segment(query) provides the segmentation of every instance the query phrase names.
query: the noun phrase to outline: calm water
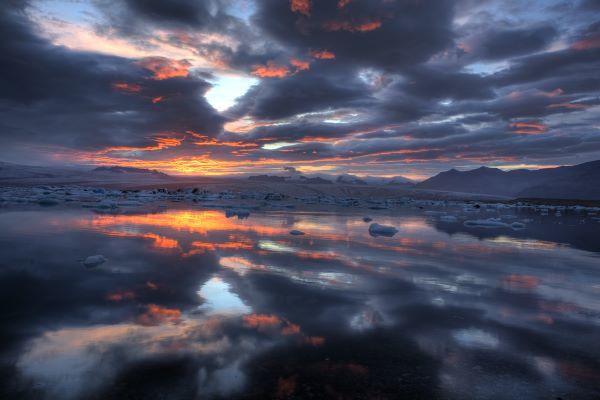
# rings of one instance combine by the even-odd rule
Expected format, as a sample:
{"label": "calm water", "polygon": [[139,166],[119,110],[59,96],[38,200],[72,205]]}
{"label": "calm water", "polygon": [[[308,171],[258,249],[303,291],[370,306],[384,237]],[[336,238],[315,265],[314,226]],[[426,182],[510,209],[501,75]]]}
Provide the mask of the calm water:
{"label": "calm water", "polygon": [[[397,226],[400,232],[392,238],[370,236],[361,214],[255,212],[247,219],[226,218],[222,210],[164,209],[159,212],[113,215],[77,209],[40,208],[0,211],[0,399],[194,399],[198,398],[539,399],[591,399],[600,397],[600,224],[577,216],[551,217],[519,215],[533,219],[526,230],[465,228],[462,223],[444,223],[410,210],[385,214],[370,213],[376,222]],[[103,254],[109,261],[95,268],[85,268],[79,260],[93,254]],[[290,236],[290,229],[305,231],[305,236]]]}

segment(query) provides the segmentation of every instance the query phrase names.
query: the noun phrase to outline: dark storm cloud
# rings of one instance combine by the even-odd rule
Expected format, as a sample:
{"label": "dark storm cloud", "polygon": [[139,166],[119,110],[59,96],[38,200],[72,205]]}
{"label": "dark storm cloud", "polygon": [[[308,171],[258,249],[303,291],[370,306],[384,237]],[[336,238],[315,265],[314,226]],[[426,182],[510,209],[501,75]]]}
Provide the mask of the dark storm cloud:
{"label": "dark storm cloud", "polygon": [[460,72],[450,72],[439,69],[429,68],[421,66],[415,68],[405,75],[405,79],[400,85],[401,91],[415,96],[427,99],[431,98],[442,99],[446,98],[462,100],[467,99],[487,99],[493,97],[494,93],[491,86],[492,81],[479,75]]}
{"label": "dark storm cloud", "polygon": [[[51,44],[56,32],[44,32],[43,17],[28,2],[11,0],[0,5],[0,71],[0,126],[5,157],[25,156],[32,146],[53,146],[93,152],[109,147],[151,148],[157,136],[175,138],[180,141],[160,151],[139,152],[134,156],[148,160],[209,155],[215,159],[240,161],[266,159],[318,162],[323,159],[381,163],[408,160],[439,166],[460,159],[462,163],[497,157],[502,160],[569,159],[598,151],[592,138],[597,132],[600,83],[600,24],[593,18],[595,3],[583,0],[576,3],[558,0],[528,4],[515,0],[355,1],[310,1],[258,0],[247,3],[235,0],[218,1],[94,0],[95,13],[88,13],[90,32],[102,39],[124,42],[153,57],[138,59],[113,56],[91,51],[79,51]],[[218,114],[203,96],[228,73],[257,77],[258,81],[227,110]],[[261,146],[278,142],[302,142],[294,146],[272,150]],[[189,54],[189,59],[172,60],[162,53]],[[247,130],[234,128],[240,119],[250,122]]]}
{"label": "dark storm cloud", "polygon": [[353,106],[359,107],[372,102],[367,86],[358,79],[352,76],[349,71],[338,71],[330,68],[322,71],[315,67],[308,71],[304,71],[284,79],[265,79],[241,98],[233,109],[228,112],[233,116],[248,115],[260,119],[279,119],[313,111],[322,111]]}
{"label": "dark storm cloud", "polygon": [[211,19],[208,7],[210,1],[176,0],[172,0],[168,2],[157,0],[125,0],[125,4],[133,11],[138,13],[149,19],[159,21],[170,21],[184,23],[191,25],[201,25]]}
{"label": "dark storm cloud", "polygon": [[497,74],[497,83],[501,85],[507,85],[540,81],[544,79],[567,76],[573,79],[577,79],[579,74],[589,74],[596,70],[600,59],[600,48],[593,48],[577,50],[569,48],[564,50],[525,57],[515,60],[512,66],[506,70]]}
{"label": "dark storm cloud", "polygon": [[5,143],[33,143],[39,145],[49,144],[82,148],[117,145],[148,145],[150,136],[167,132],[201,131],[210,135],[219,134],[223,120],[201,96],[211,87],[206,81],[192,76],[158,80],[153,79],[153,73],[134,60],[83,52],[75,52],[51,45],[33,32],[29,25],[22,7],[4,4],[0,12],[0,33],[3,38],[0,49],[3,56],[0,62],[0,96],[3,116],[0,124]]}
{"label": "dark storm cloud", "polygon": [[[134,42],[137,46],[150,50],[156,50],[157,30],[163,31],[160,42],[179,48],[186,48],[196,55],[210,60],[216,64],[224,64],[236,66],[242,65],[247,66],[263,60],[268,48],[257,34],[256,30],[228,12],[231,6],[230,1],[211,0],[207,1],[181,0],[167,2],[159,0],[126,0],[119,2],[108,0],[92,0],[103,17],[95,23],[95,30],[104,37],[125,38]],[[236,42],[234,46],[222,40],[203,40],[202,35],[217,34],[221,39],[227,37]],[[255,43],[261,43],[260,52],[254,49]]]}
{"label": "dark storm cloud", "polygon": [[310,15],[290,11],[290,2],[275,0],[258,1],[258,11],[252,20],[260,29],[274,39],[301,52],[326,49],[334,53],[339,62],[370,66],[375,66],[390,70],[424,61],[451,43],[453,35],[451,28],[453,13],[453,2],[444,0],[428,1],[353,1],[341,9],[336,1],[315,1],[310,3]]}
{"label": "dark storm cloud", "polygon": [[554,26],[548,25],[545,25],[526,29],[496,30],[492,29],[478,36],[470,45],[472,48],[468,50],[473,53],[475,57],[484,60],[498,60],[539,51],[548,46],[556,37],[558,32]]}

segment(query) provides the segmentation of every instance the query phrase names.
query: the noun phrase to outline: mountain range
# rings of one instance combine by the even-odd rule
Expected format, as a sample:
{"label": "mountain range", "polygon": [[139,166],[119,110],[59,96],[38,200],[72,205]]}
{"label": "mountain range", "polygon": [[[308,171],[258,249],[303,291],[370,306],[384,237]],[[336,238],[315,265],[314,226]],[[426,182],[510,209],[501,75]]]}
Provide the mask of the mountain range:
{"label": "mountain range", "polygon": [[565,166],[532,170],[522,169],[507,171],[495,168],[483,167],[468,171],[448,170],[417,184],[415,188],[432,190],[449,191],[523,198],[583,199],[594,200],[600,200],[600,160],[572,166]]}
{"label": "mountain range", "polygon": [[345,174],[337,176],[322,174],[307,176],[295,172],[291,174],[277,175],[259,175],[249,176],[248,179],[254,181],[286,182],[293,183],[322,184],[331,184],[335,183],[345,185],[398,185],[413,186],[414,182],[402,176],[388,177],[379,177],[369,176],[359,177],[355,175]]}
{"label": "mountain range", "polygon": [[[600,200],[600,160],[572,166],[565,166],[532,170],[522,169],[506,171],[497,168],[483,167],[466,171],[452,169],[438,174],[420,183],[416,183],[402,176],[388,177],[357,176],[348,174],[341,175],[313,174],[307,176],[291,169],[286,174],[249,176],[248,180],[262,182],[354,186],[373,186],[413,190],[418,192],[427,191],[439,191],[520,198]],[[192,182],[194,178],[170,176],[155,170],[115,166],[101,166],[92,170],[68,167],[53,167],[27,166],[0,162],[0,184],[8,185],[29,183],[38,184],[59,184],[64,183],[91,184],[129,182],[141,183],[178,182]]]}

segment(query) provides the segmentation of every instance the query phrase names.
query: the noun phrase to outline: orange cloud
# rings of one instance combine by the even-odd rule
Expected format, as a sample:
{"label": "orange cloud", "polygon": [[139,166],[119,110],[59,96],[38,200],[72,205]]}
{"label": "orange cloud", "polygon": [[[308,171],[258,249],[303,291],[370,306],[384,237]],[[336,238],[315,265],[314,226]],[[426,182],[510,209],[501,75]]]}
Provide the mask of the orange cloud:
{"label": "orange cloud", "polygon": [[600,34],[596,34],[586,38],[578,41],[573,44],[572,47],[577,50],[583,50],[588,49],[599,48],[600,46]]}
{"label": "orange cloud", "polygon": [[111,86],[116,89],[132,93],[136,93],[141,91],[142,87],[138,84],[130,84],[123,82],[116,82],[111,85]]}
{"label": "orange cloud", "polygon": [[290,71],[287,66],[280,65],[276,65],[273,61],[268,61],[266,65],[256,65],[252,67],[252,74],[256,76],[262,77],[275,78],[283,78],[290,75]]}
{"label": "orange cloud", "polygon": [[239,141],[221,141],[217,139],[209,137],[205,135],[191,131],[187,131],[185,132],[200,140],[193,143],[198,146],[225,146],[236,147],[253,148],[260,147],[256,143]]}
{"label": "orange cloud", "polygon": [[151,139],[157,144],[151,146],[143,147],[118,146],[114,147],[109,147],[104,149],[97,152],[97,154],[106,154],[111,152],[132,151],[156,151],[172,147],[176,147],[182,145],[183,139],[174,138],[168,137],[156,137]]}
{"label": "orange cloud", "polygon": [[117,302],[125,300],[131,300],[135,299],[136,296],[134,292],[130,291],[119,291],[117,292],[111,293],[106,296],[107,300]]}
{"label": "orange cloud", "polygon": [[290,10],[293,12],[298,12],[305,15],[306,16],[310,16],[310,0],[291,0],[290,3]]}
{"label": "orange cloud", "polygon": [[187,77],[189,74],[189,69],[192,65],[188,60],[175,60],[163,57],[148,57],[137,62],[138,65],[153,72],[153,79],[158,80],[163,80],[176,77]]}
{"label": "orange cloud", "polygon": [[540,279],[536,277],[528,275],[522,275],[512,274],[504,278],[504,283],[509,287],[513,289],[532,289],[538,286],[540,282]]}
{"label": "orange cloud", "polygon": [[360,32],[367,32],[379,29],[382,25],[381,21],[376,20],[372,21],[366,21],[356,24],[349,21],[344,21],[332,20],[334,21],[329,21],[324,24],[324,29],[330,31],[337,31]]}
{"label": "orange cloud", "polygon": [[301,331],[301,329],[299,325],[291,323],[287,323],[289,324],[283,328],[281,332],[282,334],[287,336],[291,335],[295,335],[300,333]]}
{"label": "orange cloud", "polygon": [[544,94],[548,97],[554,97],[562,95],[565,92],[560,88],[558,88],[554,90],[549,92],[544,92]]}
{"label": "orange cloud", "polygon": [[170,322],[176,322],[180,319],[181,315],[181,311],[177,308],[172,309],[164,307],[154,304],[149,304],[145,313],[139,316],[136,320],[138,324],[146,326],[152,326],[159,325]]}
{"label": "orange cloud", "polygon": [[243,317],[245,325],[252,328],[260,329],[266,329],[281,326],[281,321],[279,317],[275,315],[261,314],[251,314]]}
{"label": "orange cloud", "polygon": [[548,127],[547,125],[540,122],[532,121],[527,122],[516,122],[509,125],[512,133],[521,134],[542,134],[546,132]]}
{"label": "orange cloud", "polygon": [[546,107],[552,109],[560,108],[578,110],[583,110],[591,107],[590,105],[578,103],[560,103],[556,104],[552,104]]}
{"label": "orange cloud", "polygon": [[301,60],[296,58],[292,58],[290,61],[291,64],[296,68],[296,72],[297,72],[310,69],[310,62]]}
{"label": "orange cloud", "polygon": [[335,59],[336,57],[334,53],[327,50],[315,50],[310,53],[313,58],[320,59],[327,59],[325,60],[331,59]]}
{"label": "orange cloud", "polygon": [[317,346],[321,346],[325,343],[325,339],[324,337],[316,336],[310,336],[305,338],[305,342],[314,346],[319,347]]}

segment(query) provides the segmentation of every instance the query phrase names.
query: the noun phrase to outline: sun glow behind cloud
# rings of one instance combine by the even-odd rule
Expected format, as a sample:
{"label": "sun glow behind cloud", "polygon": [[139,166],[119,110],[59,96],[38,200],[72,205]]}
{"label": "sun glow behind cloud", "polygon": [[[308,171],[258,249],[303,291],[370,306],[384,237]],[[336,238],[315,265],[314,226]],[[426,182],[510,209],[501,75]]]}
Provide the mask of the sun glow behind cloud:
{"label": "sun glow behind cloud", "polygon": [[205,96],[208,102],[218,111],[224,111],[234,105],[237,98],[245,94],[250,88],[258,83],[258,79],[251,77],[241,75],[225,74],[217,74],[211,82],[213,85],[208,91]]}

